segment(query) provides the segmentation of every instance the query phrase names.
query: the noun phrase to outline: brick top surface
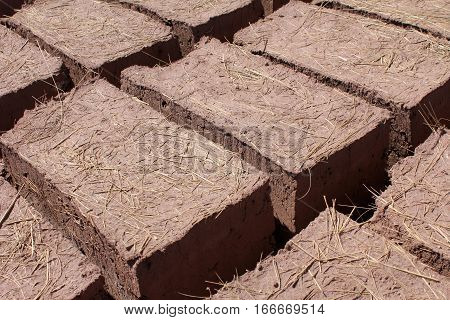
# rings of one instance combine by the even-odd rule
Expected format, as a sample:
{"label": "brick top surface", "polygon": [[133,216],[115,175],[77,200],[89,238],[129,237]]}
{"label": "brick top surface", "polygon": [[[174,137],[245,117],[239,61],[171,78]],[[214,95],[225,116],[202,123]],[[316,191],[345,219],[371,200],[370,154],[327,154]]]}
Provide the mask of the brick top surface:
{"label": "brick top surface", "polygon": [[195,133],[167,121],[161,114],[102,80],[76,89],[61,103],[56,101],[26,113],[15,128],[1,137],[1,142],[12,147],[63,192],[71,198],[81,212],[118,250],[125,259],[138,259],[166,246],[182,237],[197,223],[233,205],[253,192],[267,182],[267,176],[247,165],[236,156]]}
{"label": "brick top surface", "polygon": [[448,42],[415,31],[401,28],[357,15],[306,4],[299,1],[291,1],[290,3],[265,19],[237,33],[235,37],[235,42],[255,51],[262,52],[290,64],[311,69],[323,75],[337,79],[349,85],[358,85],[373,92],[386,101],[393,102],[400,106],[408,108],[416,106],[426,95],[450,80],[450,46]]}
{"label": "brick top surface", "polygon": [[171,21],[175,20],[193,26],[197,26],[206,23],[211,19],[234,11],[247,5],[251,4],[255,0],[187,0],[183,1],[173,0],[123,0],[122,2],[139,5],[148,10],[155,13],[162,18]]}
{"label": "brick top surface", "polygon": [[450,249],[447,242],[450,237],[450,200],[449,196],[450,190],[449,182],[450,170],[450,134],[448,131],[442,135],[434,133],[424,143],[417,148],[415,154],[402,160],[391,168],[392,185],[378,198],[379,213],[390,220],[410,237],[423,243],[432,249],[444,255],[446,259],[450,259]]}
{"label": "brick top surface", "polygon": [[[447,0],[363,0],[334,0],[334,2],[356,9],[376,14],[383,18],[387,18],[398,22],[412,25],[423,29],[429,31],[434,34],[448,38],[450,38],[450,2]],[[316,3],[320,3],[324,0],[315,0]]]}
{"label": "brick top surface", "polygon": [[130,55],[159,42],[168,40],[171,36],[169,27],[142,14],[124,8],[118,5],[109,4],[101,1],[87,0],[40,0],[31,5],[27,6],[14,15],[10,20],[14,24],[28,29],[34,34],[69,57],[89,68],[97,68],[108,62]]}
{"label": "brick top surface", "polygon": [[50,56],[47,52],[30,43],[5,27],[0,25],[0,97],[6,94],[17,91],[26,87],[36,81],[48,79],[59,72],[62,65],[61,59]]}
{"label": "brick top surface", "polygon": [[294,300],[343,299],[347,300],[360,299],[448,299],[450,292],[448,278],[435,273],[428,267],[420,263],[397,245],[377,235],[352,221],[347,217],[330,208],[324,212],[304,230],[290,241],[285,250],[281,250],[276,256],[268,258],[260,263],[256,270],[248,272],[234,281],[225,285],[213,299],[275,299]]}
{"label": "brick top surface", "polygon": [[369,105],[361,100],[321,84],[303,75],[281,65],[273,64],[262,58],[245,52],[235,45],[222,44],[212,39],[209,43],[204,43],[184,59],[164,68],[131,67],[122,73],[123,78],[135,85],[154,90],[170,98],[176,103],[207,120],[252,147],[288,172],[297,174],[365,135],[389,117],[389,112]]}
{"label": "brick top surface", "polygon": [[2,216],[13,203],[12,211],[6,218],[0,228],[0,264],[2,271],[2,277],[0,277],[0,299],[74,299],[100,277],[100,269],[88,262],[86,258],[75,246],[72,242],[65,238],[22,197],[16,198],[17,191],[0,176],[0,212]]}

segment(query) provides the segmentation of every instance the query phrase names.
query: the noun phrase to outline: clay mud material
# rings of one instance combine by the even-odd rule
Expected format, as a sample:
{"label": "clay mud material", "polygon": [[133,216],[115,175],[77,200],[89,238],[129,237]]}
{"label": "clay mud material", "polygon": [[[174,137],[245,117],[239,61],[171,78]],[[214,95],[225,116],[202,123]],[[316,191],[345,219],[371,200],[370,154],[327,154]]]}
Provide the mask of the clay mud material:
{"label": "clay mud material", "polygon": [[262,170],[272,174],[272,200],[276,216],[293,232],[305,226],[325,207],[323,196],[335,197],[345,202],[350,198],[356,202],[361,196],[362,185],[378,185],[383,183],[385,163],[384,155],[388,145],[389,111],[368,106],[365,101],[321,84],[300,73],[244,51],[235,45],[223,44],[216,40],[202,42],[198,48],[182,60],[163,68],[132,67],[122,72],[122,89],[141,99],[157,110],[162,111],[170,120],[187,125],[208,138],[239,154],[247,161]]}
{"label": "clay mud material", "polygon": [[246,27],[264,16],[273,12],[275,5],[275,9],[280,7],[288,1],[282,0],[192,0],[181,1],[174,0],[114,0],[114,2],[119,2],[163,21],[173,26],[174,33],[178,36],[182,50],[184,56],[193,49],[195,43],[199,41],[202,36],[212,36],[224,40],[232,41],[234,33],[239,30]]}
{"label": "clay mud material", "polygon": [[115,298],[151,298],[155,299],[182,298],[186,295],[208,295],[207,287],[214,287],[208,281],[217,282],[221,279],[231,279],[236,272],[242,272],[253,267],[260,258],[271,251],[272,235],[274,231],[274,219],[268,195],[268,177],[242,161],[239,157],[195,133],[170,122],[143,102],[127,95],[103,80],[73,90],[61,103],[56,101],[26,113],[14,129],[0,138],[6,168],[16,183],[32,193],[43,205],[54,223],[65,228],[65,232],[76,241],[82,251],[102,268],[108,292]]}
{"label": "clay mud material", "polygon": [[261,299],[303,300],[340,299],[349,300],[360,299],[448,299],[450,295],[449,278],[439,275],[394,243],[372,232],[364,226],[359,225],[331,208],[320,214],[318,218],[299,234],[292,239],[276,256],[263,260],[254,271],[249,272],[225,285],[212,299]]}
{"label": "clay mud material", "polygon": [[450,2],[447,0],[336,0],[332,1],[314,0],[315,4],[360,14],[405,27],[413,28],[417,30],[450,40]]}
{"label": "clay mud material", "polygon": [[431,133],[427,123],[434,126],[438,120],[447,126],[450,115],[448,104],[450,97],[450,46],[447,41],[417,32],[386,24],[380,21],[336,10],[328,9],[293,1],[265,19],[235,34],[235,42],[254,52],[313,76],[326,83],[362,97],[377,105],[391,110],[396,116],[392,124],[391,144],[393,152],[391,164],[399,157],[407,155]]}
{"label": "clay mud material", "polygon": [[0,176],[0,266],[2,273],[0,280],[0,299],[92,299],[102,291],[103,280],[99,268],[88,262],[85,256],[44,218],[25,199],[18,195],[18,191],[11,186],[7,181]]}
{"label": "clay mud material", "polygon": [[53,57],[44,50],[42,50],[3,26],[0,25],[0,134],[5,131],[13,127],[14,123],[22,116],[25,109],[33,108],[37,101],[56,95],[59,89],[64,89],[67,85],[67,78],[63,71],[62,62],[59,58]]}
{"label": "clay mud material", "polygon": [[377,200],[378,210],[375,215],[375,229],[381,233],[399,242],[408,250],[441,273],[450,276],[450,200],[449,196],[450,156],[450,132],[435,133],[416,149],[414,156],[406,158],[394,166],[390,171],[392,184]]}
{"label": "clay mud material", "polygon": [[31,5],[25,7],[7,21],[8,25],[24,36],[41,44],[41,46],[61,56],[68,69],[75,84],[97,73],[106,78],[114,84],[118,84],[121,70],[132,65],[153,65],[179,58],[179,46],[171,34],[169,27],[142,14],[114,5],[99,1],[87,0],[37,0]]}
{"label": "clay mud material", "polygon": [[9,16],[13,15],[15,11],[20,9],[23,4],[33,1],[31,0],[1,0],[0,3],[0,18]]}

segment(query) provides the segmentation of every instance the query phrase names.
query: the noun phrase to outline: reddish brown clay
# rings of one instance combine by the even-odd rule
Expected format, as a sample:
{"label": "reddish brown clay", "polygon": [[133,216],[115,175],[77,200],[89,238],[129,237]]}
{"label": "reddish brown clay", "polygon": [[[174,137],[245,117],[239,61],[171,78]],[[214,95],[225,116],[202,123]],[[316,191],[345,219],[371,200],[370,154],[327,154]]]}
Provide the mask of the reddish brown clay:
{"label": "reddish brown clay", "polygon": [[421,145],[416,150],[414,156],[408,157],[393,166],[390,172],[392,185],[377,199],[378,208],[373,225],[374,229],[396,241],[440,273],[450,277],[450,249],[448,243],[450,236],[450,201],[449,197],[450,153],[449,145],[450,141],[450,132],[442,131],[433,134]]}
{"label": "reddish brown clay", "polygon": [[419,261],[394,243],[372,232],[364,226],[359,225],[331,208],[320,214],[318,218],[287,244],[286,249],[280,251],[276,256],[265,259],[255,269],[225,285],[212,299],[278,299],[289,300],[346,299],[449,299],[450,289],[448,277],[441,276]]}
{"label": "reddish brown clay", "polygon": [[363,185],[378,187],[384,184],[385,157],[388,146],[389,112],[369,106],[362,100],[323,85],[313,79],[287,68],[246,52],[236,46],[212,40],[202,44],[184,59],[164,68],[151,68],[132,67],[122,73],[122,89],[138,97],[176,122],[187,125],[228,149],[240,153],[241,157],[255,166],[271,174],[272,200],[277,218],[292,231],[297,231],[304,227],[325,207],[323,196],[339,199],[341,203],[348,203],[348,198],[356,203],[364,197]]}
{"label": "reddish brown clay", "polygon": [[450,115],[448,104],[450,97],[450,51],[448,42],[411,30],[401,28],[372,19],[348,13],[306,4],[299,1],[293,1],[268,17],[237,33],[235,37],[235,42],[254,52],[312,76],[330,85],[362,97],[375,104],[392,111],[394,115],[391,132],[391,165],[400,157],[407,155],[431,133],[430,126],[436,126],[439,122],[447,126]]}
{"label": "reddish brown clay", "polygon": [[178,58],[180,54],[177,42],[171,34],[169,27],[142,14],[114,5],[105,2],[92,0],[38,0],[22,9],[7,21],[8,25],[23,36],[39,44],[50,52],[60,55],[70,72],[71,77],[75,84],[99,74],[114,84],[118,84],[121,70],[132,65],[145,65],[152,66],[158,63],[165,63]]}
{"label": "reddish brown clay", "polygon": [[211,285],[206,282],[232,278],[234,274],[253,267],[260,257],[270,252],[274,221],[272,210],[268,198],[268,180],[266,176],[240,160],[237,156],[214,144],[200,135],[169,122],[159,113],[100,79],[94,83],[77,88],[67,95],[63,101],[54,101],[25,114],[15,128],[1,137],[1,146],[6,169],[16,184],[20,185],[41,203],[52,222],[65,230],[66,235],[75,240],[84,253],[100,266],[105,277],[108,291],[116,298],[183,298],[183,294],[203,296]]}
{"label": "reddish brown clay", "polygon": [[0,176],[0,250],[1,254],[0,263],[2,274],[0,278],[0,299],[89,299],[94,298],[102,291],[103,279],[98,268],[87,261],[86,257],[76,248],[72,242],[65,238],[29,203],[17,193],[19,192]]}
{"label": "reddish brown clay", "polygon": [[406,28],[410,28],[450,40],[450,20],[448,14],[450,7],[450,3],[446,0],[401,0],[391,1],[369,0],[336,0],[330,1],[318,0],[314,0],[313,3],[322,6],[324,6],[362,15]]}
{"label": "reddish brown clay", "polygon": [[112,2],[118,2],[127,7],[137,10],[172,26],[175,34],[178,37],[183,55],[191,51],[202,36],[210,36],[215,37],[223,41],[232,41],[235,32],[245,27],[277,9],[288,2],[287,0],[212,0],[207,1],[201,0],[187,0],[183,1],[171,0],[108,0]]}
{"label": "reddish brown clay", "polygon": [[13,127],[14,123],[23,115],[24,110],[32,108],[38,101],[46,99],[57,94],[61,90],[67,88],[68,83],[66,75],[62,66],[61,60],[48,54],[45,50],[41,50],[35,46],[6,28],[0,25],[0,130],[0,134],[5,131]]}

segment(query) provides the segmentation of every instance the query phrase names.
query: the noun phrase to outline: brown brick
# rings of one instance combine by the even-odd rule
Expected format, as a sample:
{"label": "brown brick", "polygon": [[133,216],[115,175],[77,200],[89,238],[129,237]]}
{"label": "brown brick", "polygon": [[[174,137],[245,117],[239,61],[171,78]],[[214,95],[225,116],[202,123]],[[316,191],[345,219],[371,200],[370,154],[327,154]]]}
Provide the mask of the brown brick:
{"label": "brown brick", "polygon": [[450,293],[449,278],[437,274],[394,243],[353,222],[347,217],[330,208],[320,214],[318,218],[287,244],[286,249],[282,250],[275,256],[265,259],[253,270],[225,285],[212,299],[255,299],[259,300],[272,299],[292,300],[379,299],[400,300],[409,299],[448,299]]}
{"label": "brown brick", "polygon": [[450,153],[449,145],[450,141],[450,133],[448,131],[433,134],[421,145],[416,150],[414,156],[408,157],[393,166],[390,172],[392,185],[377,199],[378,210],[375,215],[375,229],[381,233],[395,240],[426,263],[441,273],[450,276],[450,250],[448,242],[450,238],[450,201],[449,197]]}
{"label": "brown brick", "polygon": [[43,204],[51,220],[65,231],[102,270],[108,290],[115,298],[182,298],[181,294],[208,295],[206,280],[231,279],[236,271],[243,272],[271,250],[271,237],[274,230],[274,218],[268,198],[267,177],[232,154],[196,133],[169,122],[159,113],[102,80],[75,89],[62,102],[56,101],[26,113],[14,129],[2,136],[0,142],[7,170],[18,185],[24,184],[26,189]]}
{"label": "brown brick", "polygon": [[2,219],[0,223],[0,263],[2,270],[2,277],[0,277],[0,299],[55,299],[59,300],[76,299],[89,299],[94,298],[102,291],[103,279],[98,268],[87,261],[86,257],[46,219],[11,186],[0,175],[0,214]]}
{"label": "brown brick", "polygon": [[407,155],[431,133],[428,125],[435,125],[439,121],[447,125],[450,114],[448,103],[450,99],[450,52],[448,42],[420,33],[415,30],[409,30],[357,15],[306,4],[299,1],[293,1],[267,18],[236,34],[235,42],[254,52],[313,76],[326,83],[362,97],[369,101],[392,111],[395,116],[391,133],[392,163],[399,157]]}
{"label": "brown brick", "polygon": [[363,15],[407,28],[411,28],[440,37],[450,40],[450,20],[448,14],[450,8],[450,3],[446,0],[424,0],[420,1],[410,0],[394,0],[390,1],[368,0],[336,0],[330,1],[318,0],[314,0],[314,4],[340,9],[346,11]]}
{"label": "brown brick", "polygon": [[114,5],[105,2],[92,0],[41,0],[24,8],[8,20],[8,24],[24,36],[39,43],[45,48],[60,55],[68,68],[73,81],[77,83],[91,76],[90,72],[99,73],[113,83],[118,84],[121,70],[135,64],[152,66],[162,61],[168,61],[178,58],[179,54],[178,44],[171,34],[169,27],[142,14]]}
{"label": "brown brick", "polygon": [[35,46],[8,29],[0,25],[0,123],[0,133],[10,129],[14,124],[23,114],[24,110],[34,107],[36,101],[56,95],[58,92],[57,88],[62,89],[66,87],[67,80],[62,68],[62,61]]}
{"label": "brown brick", "polygon": [[315,217],[325,206],[323,199],[324,195],[347,202],[349,198],[358,203],[364,196],[361,185],[376,186],[383,183],[385,163],[384,155],[388,146],[389,111],[372,107],[362,100],[321,84],[305,75],[246,52],[234,45],[222,44],[213,40],[203,44],[185,58],[165,68],[153,68],[131,67],[123,72],[122,88],[143,100],[176,122],[185,124],[212,140],[240,154],[242,158],[272,175],[272,199],[277,217],[292,231],[299,230]]}

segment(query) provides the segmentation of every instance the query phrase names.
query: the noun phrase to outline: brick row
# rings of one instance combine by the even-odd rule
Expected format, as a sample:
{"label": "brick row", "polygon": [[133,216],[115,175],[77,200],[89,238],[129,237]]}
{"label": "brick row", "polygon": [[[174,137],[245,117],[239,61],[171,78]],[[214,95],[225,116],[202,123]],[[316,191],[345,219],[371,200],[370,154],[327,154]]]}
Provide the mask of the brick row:
{"label": "brick row", "polygon": [[68,80],[60,59],[50,55],[45,51],[30,43],[5,27],[0,25],[0,124],[0,133],[11,128],[14,124],[22,115],[25,109],[33,108],[36,102],[58,94],[59,90],[67,87]]}
{"label": "brick row", "polygon": [[293,1],[272,15],[237,33],[235,37],[235,42],[254,52],[315,77],[326,83],[352,93],[393,112],[395,116],[391,133],[392,163],[400,157],[407,155],[431,133],[430,126],[442,124],[447,125],[450,114],[448,103],[450,92],[450,58],[448,42],[423,34],[384,23],[380,21],[340,11],[305,4],[299,1]]}
{"label": "brick row", "polygon": [[450,151],[449,145],[450,141],[450,135],[447,129],[446,131],[433,133],[426,141],[416,149],[414,156],[405,158],[391,168],[390,173],[392,185],[378,197],[377,202],[378,209],[375,215],[375,230],[400,243],[409,251],[441,273],[450,276],[450,248],[449,244],[450,234],[450,214],[449,183],[450,167],[449,163]]}

